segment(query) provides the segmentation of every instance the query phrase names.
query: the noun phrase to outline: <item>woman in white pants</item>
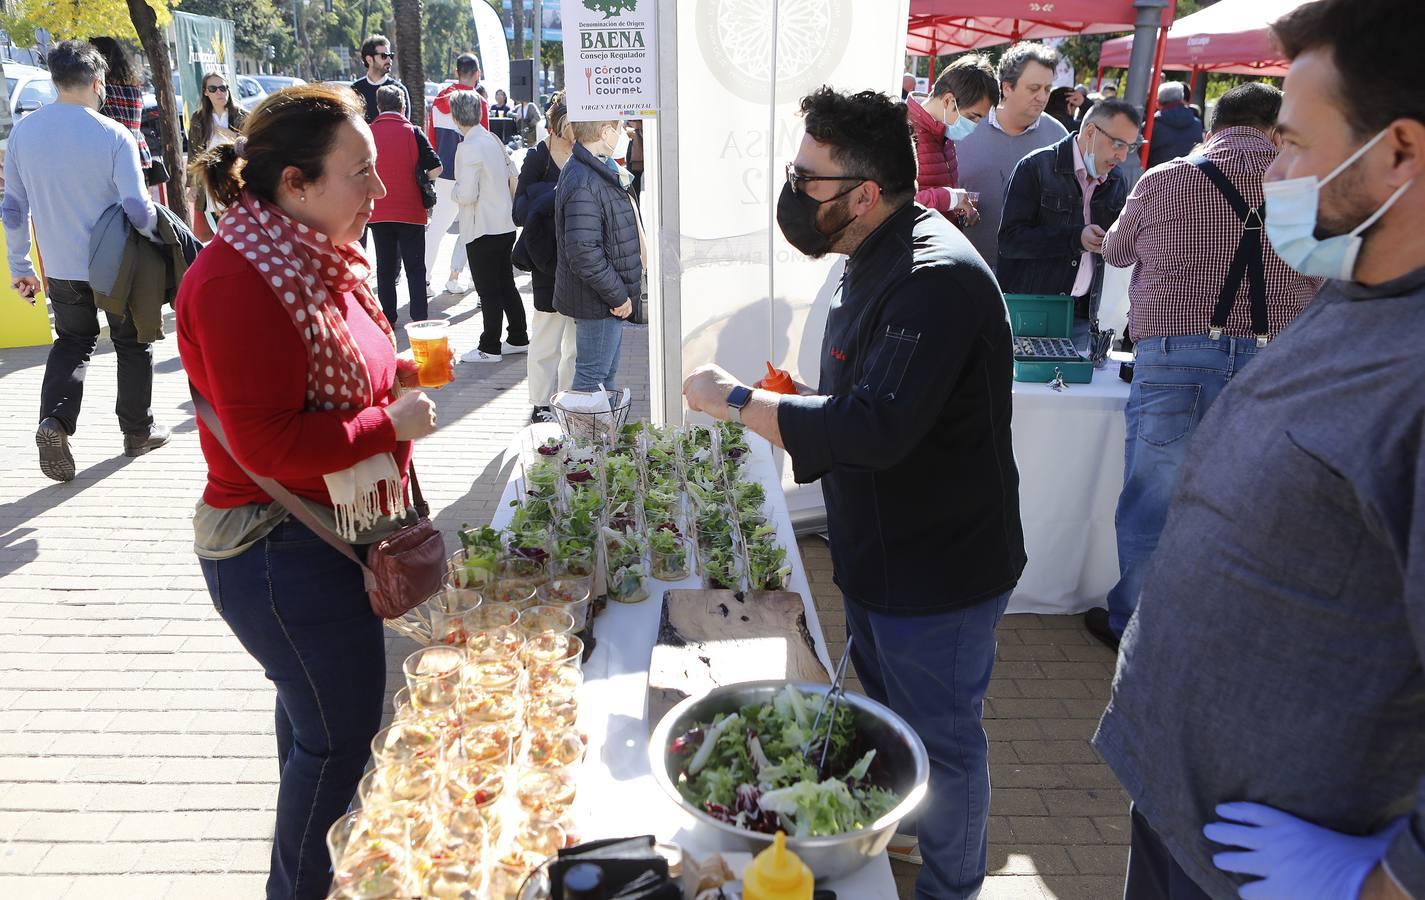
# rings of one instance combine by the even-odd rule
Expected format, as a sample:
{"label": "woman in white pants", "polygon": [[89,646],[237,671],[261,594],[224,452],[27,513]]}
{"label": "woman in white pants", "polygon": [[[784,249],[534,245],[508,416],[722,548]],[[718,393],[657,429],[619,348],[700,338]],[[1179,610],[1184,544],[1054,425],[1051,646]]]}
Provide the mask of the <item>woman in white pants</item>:
{"label": "woman in white pants", "polygon": [[513,218],[524,230],[513,254],[516,264],[530,272],[535,308],[530,326],[530,342],[528,354],[528,382],[533,422],[553,421],[550,405],[552,395],[572,385],[575,355],[575,328],[573,320],[554,311],[553,301],[557,255],[554,221],[554,198],[556,182],[573,149],[572,130],[567,120],[567,109],[562,91],[551,98],[547,119],[550,128],[549,135],[527,154],[522,167],[514,200]]}

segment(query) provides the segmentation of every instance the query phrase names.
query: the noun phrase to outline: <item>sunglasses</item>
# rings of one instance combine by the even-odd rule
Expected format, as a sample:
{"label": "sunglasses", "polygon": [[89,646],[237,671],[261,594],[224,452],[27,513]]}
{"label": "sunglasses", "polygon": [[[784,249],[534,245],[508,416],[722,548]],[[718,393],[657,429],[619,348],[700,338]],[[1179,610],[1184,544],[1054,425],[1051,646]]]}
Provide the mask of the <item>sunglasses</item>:
{"label": "sunglasses", "polygon": [[394,52],[388,53],[378,51],[375,55],[384,59],[394,59],[396,54]]}
{"label": "sunglasses", "polygon": [[796,171],[794,163],[788,163],[785,168],[787,181],[795,191],[802,192],[804,187],[807,183],[821,181],[847,181],[860,182],[870,180],[864,177],[856,176],[819,176],[802,174]]}
{"label": "sunglasses", "polygon": [[230,90],[226,85],[213,85],[206,88],[207,93],[211,94],[226,93]]}

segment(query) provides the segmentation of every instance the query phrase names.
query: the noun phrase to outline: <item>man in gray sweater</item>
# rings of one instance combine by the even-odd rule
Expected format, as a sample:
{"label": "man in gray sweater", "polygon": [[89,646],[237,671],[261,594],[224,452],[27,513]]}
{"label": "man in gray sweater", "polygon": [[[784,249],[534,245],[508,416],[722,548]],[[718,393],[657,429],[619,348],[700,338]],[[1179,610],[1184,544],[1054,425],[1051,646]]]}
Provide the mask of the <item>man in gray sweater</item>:
{"label": "man in gray sweater", "polygon": [[[13,128],[4,165],[5,194],[0,207],[8,248],[8,262],[14,288],[33,304],[41,290],[49,294],[57,336],[49,354],[42,389],[40,423],[36,433],[41,472],[55,481],[71,481],[76,473],[69,438],[76,430],[87,366],[101,330],[88,268],[91,233],[106,209],[119,204],[134,228],[149,235],[157,217],[144,185],[137,144],[127,128],[97,112],[103,104],[107,66],[96,49],[83,41],[64,41],[49,54],[49,70],[60,95],[55,103],[29,114]],[[118,365],[117,411],[127,456],[140,456],[169,442],[170,430],[155,423],[151,411],[152,381],[152,345],[139,342],[134,321],[106,313]],[[48,284],[42,284],[29,258],[31,213]]]}
{"label": "man in gray sweater", "polygon": [[1001,102],[971,134],[956,145],[961,188],[979,193],[979,222],[965,229],[966,235],[992,269],[998,258],[998,237],[1007,186],[1019,161],[1036,150],[1053,145],[1067,134],[1065,127],[1043,111],[1053,84],[1055,70],[1059,57],[1055,51],[1039,43],[1020,42],[1006,51],[998,64],[998,77],[1001,83]]}

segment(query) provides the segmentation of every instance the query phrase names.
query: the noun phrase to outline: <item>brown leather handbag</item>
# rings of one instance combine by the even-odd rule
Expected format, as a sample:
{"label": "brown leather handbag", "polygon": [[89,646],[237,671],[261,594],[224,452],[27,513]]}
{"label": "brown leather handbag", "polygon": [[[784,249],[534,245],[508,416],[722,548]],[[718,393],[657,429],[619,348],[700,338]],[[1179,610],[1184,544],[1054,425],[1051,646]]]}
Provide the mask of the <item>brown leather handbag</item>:
{"label": "brown leather handbag", "polygon": [[429,519],[429,508],[423,497],[413,464],[409,473],[417,520],[400,528],[388,537],[369,547],[364,562],[350,544],[318,520],[301,501],[275,480],[254,474],[239,462],[233,454],[221,424],[211,404],[190,384],[190,390],[197,412],[219,443],[257,486],[263,490],[324,541],[361,567],[372,611],[384,619],[399,618],[438,591],[446,573],[447,556],[443,536]]}

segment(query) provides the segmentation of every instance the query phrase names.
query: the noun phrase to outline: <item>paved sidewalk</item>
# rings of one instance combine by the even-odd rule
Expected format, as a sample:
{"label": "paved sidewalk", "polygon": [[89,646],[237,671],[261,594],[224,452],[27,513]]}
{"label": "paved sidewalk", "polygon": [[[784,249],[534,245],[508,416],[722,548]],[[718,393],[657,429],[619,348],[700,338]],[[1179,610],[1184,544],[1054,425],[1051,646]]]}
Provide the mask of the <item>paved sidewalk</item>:
{"label": "paved sidewalk", "polygon": [[[271,687],[213,610],[191,548],[190,516],[205,475],[170,318],[167,339],[156,346],[155,415],[177,432],[171,445],[139,460],[125,459],[114,414],[115,376],[113,348],[102,338],[86,381],[86,405],[74,443],[79,475],[67,486],[50,482],[37,471],[33,433],[46,348],[0,350],[0,452],[9,463],[0,474],[0,898],[26,898],[253,898],[263,895],[276,782]],[[988,709],[994,789],[988,898],[1111,898],[1119,895],[1126,854],[1126,799],[1086,741],[1107,696],[1113,656],[1089,640],[1075,620],[1011,616],[1000,631],[1001,650]],[[423,485],[446,532],[490,518],[506,478],[497,458],[529,416],[522,355],[490,366],[459,366],[457,383],[435,394],[441,430],[420,446]],[[801,545],[834,657],[846,635],[824,545],[812,538]],[[625,336],[623,382],[636,388],[639,415],[647,415],[647,330],[632,326]],[[449,316],[460,346],[472,348],[481,325],[473,294],[432,300],[432,312]],[[410,645],[392,637],[387,668],[395,674]]]}

